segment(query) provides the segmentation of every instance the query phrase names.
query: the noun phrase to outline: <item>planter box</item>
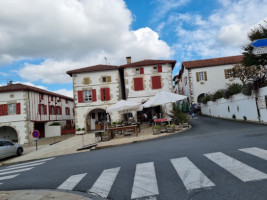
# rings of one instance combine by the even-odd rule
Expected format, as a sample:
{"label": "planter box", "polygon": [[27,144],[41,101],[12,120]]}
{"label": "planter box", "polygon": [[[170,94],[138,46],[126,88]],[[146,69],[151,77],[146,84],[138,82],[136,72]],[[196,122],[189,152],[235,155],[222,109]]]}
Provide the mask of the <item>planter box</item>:
{"label": "planter box", "polygon": [[175,131],[175,127],[168,127],[170,128],[166,128],[168,133],[174,133]]}
{"label": "planter box", "polygon": [[108,135],[106,136],[102,136],[102,139],[101,139],[103,142],[111,140],[110,139]]}
{"label": "planter box", "polygon": [[183,128],[185,128],[189,127],[189,123],[184,123],[182,124]]}
{"label": "planter box", "polygon": [[77,131],[77,129],[75,133],[78,135],[84,134],[86,132],[84,131]]}
{"label": "planter box", "polygon": [[153,135],[160,134],[161,133],[161,129],[153,129]]}
{"label": "planter box", "polygon": [[182,130],[182,126],[178,125],[175,126],[175,131],[179,131]]}

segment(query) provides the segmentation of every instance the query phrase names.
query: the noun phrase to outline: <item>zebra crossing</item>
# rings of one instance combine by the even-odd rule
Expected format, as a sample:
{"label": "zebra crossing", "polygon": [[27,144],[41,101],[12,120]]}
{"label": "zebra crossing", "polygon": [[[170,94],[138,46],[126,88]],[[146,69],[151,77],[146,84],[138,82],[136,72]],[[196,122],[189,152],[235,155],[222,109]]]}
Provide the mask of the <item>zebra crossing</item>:
{"label": "zebra crossing", "polygon": [[[46,158],[48,159],[43,159],[41,160],[24,163],[20,164],[12,165],[0,170],[0,181],[9,180],[7,179],[12,179],[20,175],[21,172],[23,172],[31,170],[35,167],[43,164],[55,158]],[[0,186],[1,185],[4,183],[0,182]]]}
{"label": "zebra crossing", "polygon": [[[196,190],[216,187],[216,183],[211,180],[188,157],[183,157],[179,158],[174,158],[169,160],[177,175],[177,181],[181,181],[188,192]],[[132,186],[131,199],[153,199],[155,200],[160,193],[160,188],[158,188],[157,177],[155,169],[154,162],[150,162],[146,163],[140,163],[136,165],[136,169]],[[243,182],[256,181],[267,179],[267,174],[258,170],[227,155],[221,152],[204,154],[204,159],[206,158],[208,162],[212,162],[222,168],[227,172],[231,174],[236,178]],[[105,198],[107,198],[122,167],[117,167],[110,169],[105,169],[95,181],[91,188],[87,190],[88,193],[95,194]],[[87,173],[72,175],[57,188],[63,190],[75,190],[75,187],[79,185],[80,181],[87,177]],[[239,149],[239,151],[255,156],[262,159],[267,160],[267,150],[254,147],[250,148]]]}

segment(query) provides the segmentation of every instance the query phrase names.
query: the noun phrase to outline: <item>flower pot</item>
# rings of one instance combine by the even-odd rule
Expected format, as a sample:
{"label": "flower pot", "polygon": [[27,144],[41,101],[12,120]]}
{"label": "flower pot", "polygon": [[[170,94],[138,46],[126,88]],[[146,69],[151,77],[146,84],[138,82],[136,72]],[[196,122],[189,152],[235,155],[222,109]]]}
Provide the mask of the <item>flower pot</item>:
{"label": "flower pot", "polygon": [[110,139],[108,135],[104,136],[102,136],[102,140],[103,142],[111,140]]}
{"label": "flower pot", "polygon": [[183,124],[183,128],[185,128],[189,127],[189,123],[183,123],[182,126]]}
{"label": "flower pot", "polygon": [[167,130],[168,133],[172,133],[175,132],[175,127],[168,127]]}
{"label": "flower pot", "polygon": [[160,134],[161,133],[161,129],[153,129],[153,135]]}
{"label": "flower pot", "polygon": [[178,125],[175,126],[175,131],[180,131],[182,128],[182,126]]}

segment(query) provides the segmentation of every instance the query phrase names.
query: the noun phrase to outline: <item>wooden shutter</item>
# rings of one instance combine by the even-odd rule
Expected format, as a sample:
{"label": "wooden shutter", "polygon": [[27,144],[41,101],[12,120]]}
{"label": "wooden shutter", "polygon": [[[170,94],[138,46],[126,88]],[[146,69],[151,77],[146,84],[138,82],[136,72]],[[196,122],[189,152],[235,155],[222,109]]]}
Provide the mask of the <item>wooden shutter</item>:
{"label": "wooden shutter", "polygon": [[199,81],[199,72],[196,72],[196,77],[198,83]]}
{"label": "wooden shutter", "polygon": [[53,96],[51,96],[51,101],[53,101]]}
{"label": "wooden shutter", "polygon": [[111,82],[111,76],[107,76],[106,79],[107,77],[107,82]]}
{"label": "wooden shutter", "polygon": [[207,72],[205,71],[204,73],[205,81],[207,81]]}
{"label": "wooden shutter", "polygon": [[158,66],[157,70],[158,68],[158,72],[162,72],[162,66]]}
{"label": "wooden shutter", "polygon": [[224,69],[225,79],[229,78],[228,77],[227,69]]}
{"label": "wooden shutter", "polygon": [[89,84],[89,78],[87,77],[86,76],[83,80],[83,84]]}
{"label": "wooden shutter", "polygon": [[161,77],[159,76],[156,76],[152,77],[152,89],[161,89]]}
{"label": "wooden shutter", "polygon": [[44,114],[47,114],[47,105],[44,105]]}
{"label": "wooden shutter", "polygon": [[83,91],[78,91],[78,103],[82,103],[83,101]]}
{"label": "wooden shutter", "polygon": [[60,113],[61,116],[62,114],[62,107],[59,107]]}
{"label": "wooden shutter", "polygon": [[103,88],[100,89],[101,97],[101,101],[104,101],[104,95],[105,89]]}
{"label": "wooden shutter", "polygon": [[16,106],[16,114],[21,114],[21,112],[20,103],[17,103]]}
{"label": "wooden shutter", "polygon": [[51,109],[52,106],[49,106],[49,112],[50,116],[52,112],[52,107]]}
{"label": "wooden shutter", "polygon": [[8,105],[6,104],[4,104],[4,110],[3,108],[4,114],[4,115],[8,115]]}
{"label": "wooden shutter", "polygon": [[140,68],[140,74],[144,74],[144,68]]}
{"label": "wooden shutter", "polygon": [[4,113],[3,112],[3,105],[0,105],[0,115],[1,117]]}
{"label": "wooden shutter", "polygon": [[38,104],[38,113],[41,114],[41,104]]}
{"label": "wooden shutter", "polygon": [[95,102],[97,100],[96,95],[96,89],[93,89],[92,92],[92,101]]}
{"label": "wooden shutter", "polygon": [[57,106],[54,106],[54,114],[57,115]]}
{"label": "wooden shutter", "polygon": [[134,78],[134,90],[137,91],[143,90],[143,78]]}
{"label": "wooden shutter", "polygon": [[109,88],[105,88],[105,100],[110,100],[110,89]]}

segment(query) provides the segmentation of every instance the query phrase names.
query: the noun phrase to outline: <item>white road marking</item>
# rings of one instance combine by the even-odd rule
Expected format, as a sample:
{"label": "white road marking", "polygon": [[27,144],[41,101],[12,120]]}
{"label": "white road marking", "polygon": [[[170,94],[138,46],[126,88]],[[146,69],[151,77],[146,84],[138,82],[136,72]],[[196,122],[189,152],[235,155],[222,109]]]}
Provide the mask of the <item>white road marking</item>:
{"label": "white road marking", "polygon": [[82,174],[80,174],[71,176],[58,187],[57,189],[68,190],[73,190],[73,188],[88,174],[86,173]]}
{"label": "white road marking", "polygon": [[205,156],[209,159],[235,176],[244,182],[260,180],[265,179],[267,179],[267,174],[264,173],[241,162],[224,154],[220,152],[215,152],[217,153],[204,154],[204,156]]}
{"label": "white road marking", "polygon": [[20,174],[14,174],[16,175],[12,175],[0,177],[0,181],[14,178]]}
{"label": "white road marking", "polygon": [[89,193],[95,193],[101,196],[102,197],[107,198],[108,195],[113,184],[120,169],[120,167],[117,168],[107,169],[103,171],[99,178],[96,181],[92,187],[88,192]]}
{"label": "white road marking", "polygon": [[253,148],[247,148],[239,149],[239,150],[250,154],[256,156],[265,160],[267,160],[267,150],[262,149],[255,147],[251,147]]}
{"label": "white road marking", "polygon": [[27,165],[12,167],[1,170],[0,171],[1,172],[8,171],[16,169],[25,168],[39,165],[43,164],[46,162],[42,162],[40,163],[36,163]]}
{"label": "white road marking", "polygon": [[147,163],[137,164],[136,169],[134,180],[134,182],[132,190],[131,199],[139,198],[143,197],[147,197],[159,194],[156,176],[155,172],[154,163],[152,162]]}
{"label": "white road marking", "polygon": [[13,165],[7,167],[7,168],[11,168],[19,166],[27,165],[35,163],[43,162],[48,161],[54,159],[54,156],[53,158],[49,158],[35,161],[25,163]]}
{"label": "white road marking", "polygon": [[206,175],[199,170],[187,157],[181,157],[183,158],[171,159],[171,163],[172,163],[175,169],[182,181],[187,190],[192,190],[202,188],[211,187],[216,185],[212,182],[212,181],[208,179]]}
{"label": "white road marking", "polygon": [[3,175],[15,173],[26,171],[33,169],[33,167],[29,168],[27,168],[15,170],[4,172],[0,173],[0,175]]}

